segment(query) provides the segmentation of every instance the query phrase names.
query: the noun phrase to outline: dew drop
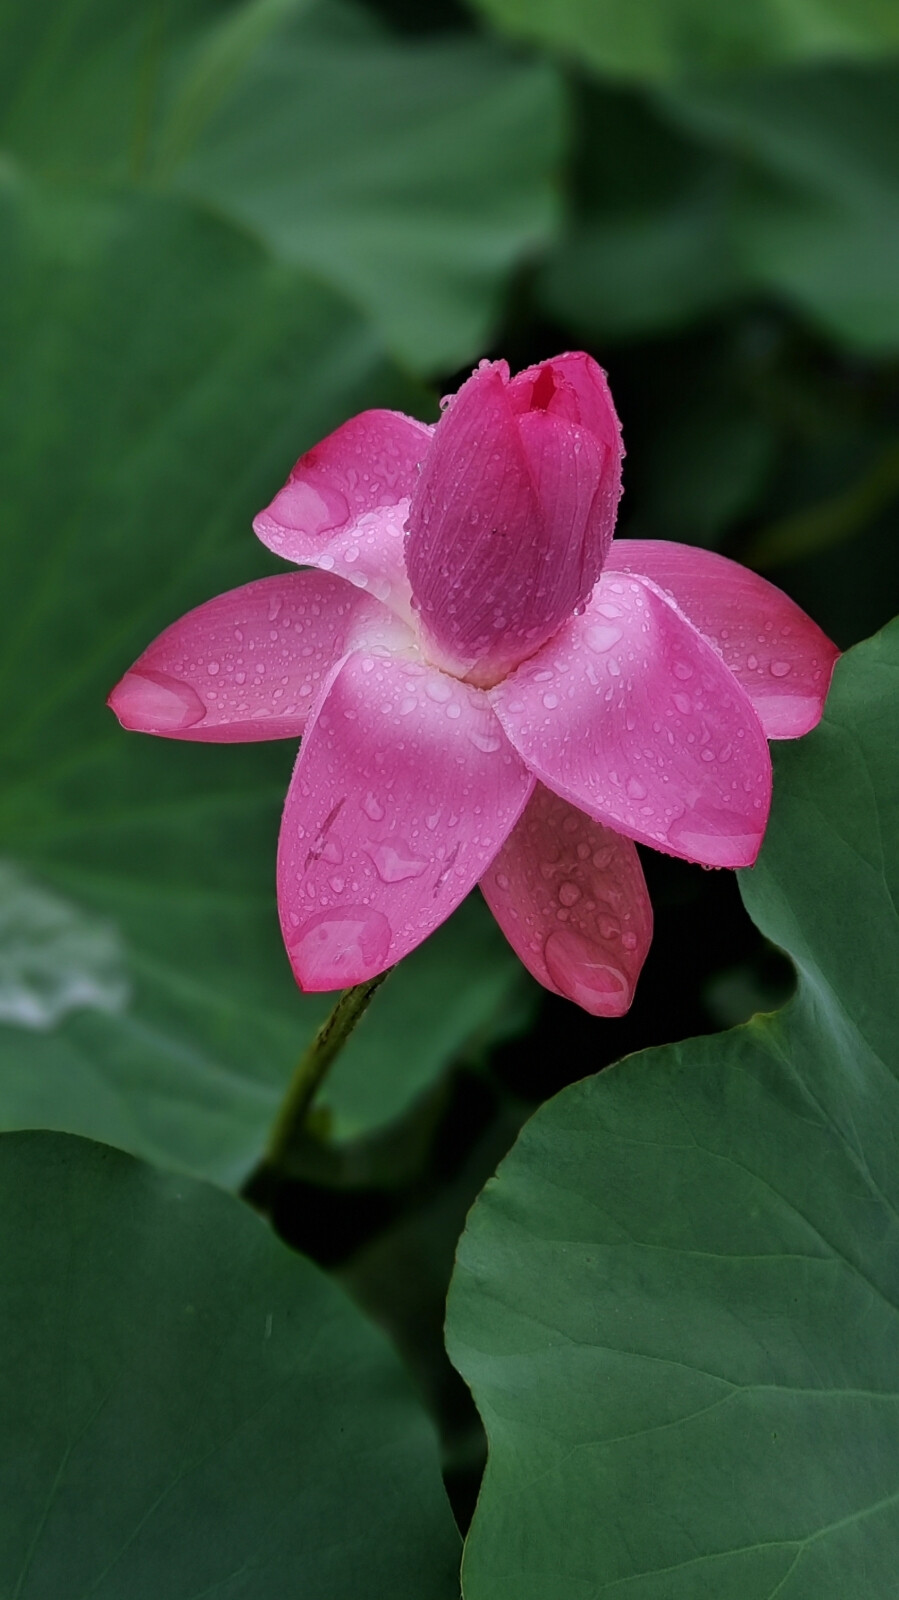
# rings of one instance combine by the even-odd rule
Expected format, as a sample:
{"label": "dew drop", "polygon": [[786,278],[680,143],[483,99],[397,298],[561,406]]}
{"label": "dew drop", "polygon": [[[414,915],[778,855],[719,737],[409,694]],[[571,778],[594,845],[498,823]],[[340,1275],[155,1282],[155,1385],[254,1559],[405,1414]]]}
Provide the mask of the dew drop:
{"label": "dew drop", "polygon": [[782,678],[788,676],[791,670],[791,663],[779,660],[771,663],[770,668],[771,675],[777,678]]}
{"label": "dew drop", "polygon": [[207,707],[192,686],[167,674],[148,669],[140,672],[132,670],[119,683],[110,698],[111,707],[124,727],[145,732],[165,732],[178,731],[194,726],[205,718]]}
{"label": "dew drop", "polygon": [[586,630],[585,639],[588,647],[597,653],[604,653],[610,649],[622,639],[621,629],[612,626],[592,625]]}
{"label": "dew drop", "polygon": [[370,976],[382,966],[388,954],[391,938],[390,924],[382,912],[362,904],[317,912],[307,921],[298,936],[288,933],[288,947],[300,984],[307,990],[318,991],[349,986]]}
{"label": "dew drop", "polygon": [[494,733],[483,733],[475,729],[468,731],[469,742],[476,748],[487,755],[499,751],[502,747],[503,739]]}
{"label": "dew drop", "polygon": [[577,884],[570,881],[565,881],[559,886],[558,893],[558,898],[561,904],[565,907],[572,907],[581,899],[581,890]]}
{"label": "dew drop", "polygon": [[392,843],[386,842],[367,848],[381,881],[391,884],[414,878],[420,877],[428,865],[427,861],[418,858],[404,841]]}
{"label": "dew drop", "polygon": [[609,963],[606,952],[572,928],[556,928],[548,935],[543,948],[543,956],[551,981],[561,993],[594,1015],[621,1016],[628,1006],[629,986],[623,973]]}
{"label": "dew drop", "polygon": [[672,822],[667,831],[667,839],[677,853],[712,866],[734,867],[746,865],[753,859],[758,846],[760,830],[750,817],[719,808],[697,806]]}
{"label": "dew drop", "polygon": [[375,822],[381,821],[384,816],[384,809],[374,794],[369,791],[365,796],[362,803],[362,808],[368,818]]}
{"label": "dew drop", "polygon": [[445,703],[452,698],[453,690],[451,685],[444,677],[435,675],[428,678],[426,685],[426,693],[431,700],[437,703]]}

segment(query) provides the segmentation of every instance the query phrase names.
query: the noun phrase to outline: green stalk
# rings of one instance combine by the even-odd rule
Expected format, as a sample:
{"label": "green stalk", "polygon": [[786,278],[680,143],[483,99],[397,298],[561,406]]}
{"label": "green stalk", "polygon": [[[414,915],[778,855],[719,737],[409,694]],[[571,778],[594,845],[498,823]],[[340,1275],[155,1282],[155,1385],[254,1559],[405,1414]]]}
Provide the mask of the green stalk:
{"label": "green stalk", "polygon": [[271,1132],[262,1166],[270,1170],[284,1169],[290,1150],[299,1142],[313,1102],[331,1066],[367,1009],[372,997],[388,975],[384,972],[371,979],[343,991],[334,1008],[299,1061]]}

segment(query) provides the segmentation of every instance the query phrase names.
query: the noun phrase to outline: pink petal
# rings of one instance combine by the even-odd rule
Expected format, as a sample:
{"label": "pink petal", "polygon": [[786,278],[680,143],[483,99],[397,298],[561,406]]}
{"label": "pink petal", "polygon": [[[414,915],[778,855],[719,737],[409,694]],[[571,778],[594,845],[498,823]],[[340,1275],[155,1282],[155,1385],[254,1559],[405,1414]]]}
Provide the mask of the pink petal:
{"label": "pink petal", "polygon": [[341,664],[307,731],[288,795],[279,842],[278,885],[282,930],[296,979],[305,990],[327,990],[360,982],[398,961],[440,924],[476,883],[522,812],[533,782],[507,741],[485,695],[416,661],[360,652]]}
{"label": "pink petal", "polygon": [[[550,637],[593,588],[611,537],[619,493],[621,448],[617,422],[601,370],[585,357],[562,357],[509,381],[506,363],[483,363],[453,398],[437,426],[410,509],[405,560],[430,654],[451,670],[483,685],[493,684]],[[586,397],[569,378],[573,367]],[[595,391],[585,392],[595,373]],[[602,426],[593,426],[601,410]]]}
{"label": "pink petal", "polygon": [[676,543],[651,540],[615,540],[609,555],[606,568],[647,576],[674,599],[679,609],[718,651],[750,697],[768,738],[796,738],[811,730],[820,720],[838,651],[816,624],[782,591],[753,572],[716,553]]}
{"label": "pink petal", "polygon": [[375,600],[354,591],[338,578],[319,572],[300,572],[265,578],[221,595],[195,609],[170,626],[147,649],[111,693],[108,703],[126,729],[197,741],[236,742],[300,736],[325,674],[353,641],[401,645],[412,640],[407,628]]}
{"label": "pink petal", "polygon": [[598,1016],[621,1016],[628,1010],[652,938],[652,911],[637,851],[631,840],[607,829],[538,783],[524,813],[480,883],[495,918],[518,955],[539,983]]}
{"label": "pink petal", "polygon": [[770,804],[771,770],[767,743],[751,702],[717,653],[649,580],[604,573],[585,612],[571,621],[553,641],[489,694],[508,736],[535,775],[550,788],[613,829],[672,854],[714,866],[750,865],[759,850]]}
{"label": "pink petal", "polygon": [[272,551],[295,564],[320,566],[352,581],[404,614],[409,606],[409,588],[403,561],[404,526],[419,467],[428,450],[433,429],[400,413],[373,409],[355,416],[298,460],[285,486],[253,522],[257,535]]}
{"label": "pink petal", "polygon": [[[537,407],[577,423],[596,436],[619,461],[623,453],[620,428],[605,373],[590,356],[583,352],[563,354],[524,370],[513,378],[509,385],[509,395],[513,410],[519,414]],[[620,472],[617,489],[620,495]]]}

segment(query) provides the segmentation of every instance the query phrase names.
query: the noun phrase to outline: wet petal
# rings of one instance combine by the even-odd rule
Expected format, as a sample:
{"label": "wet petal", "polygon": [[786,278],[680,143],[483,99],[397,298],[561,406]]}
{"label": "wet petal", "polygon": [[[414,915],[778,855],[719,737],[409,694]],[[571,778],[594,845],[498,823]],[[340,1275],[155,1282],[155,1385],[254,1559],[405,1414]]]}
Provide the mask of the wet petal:
{"label": "wet petal", "polygon": [[598,1016],[621,1016],[629,1007],[652,938],[652,911],[637,851],[632,841],[608,829],[538,783],[524,813],[480,883],[495,918],[518,955],[540,983]]}
{"label": "wet petal", "polygon": [[553,634],[594,586],[611,536],[620,485],[620,439],[603,374],[590,362],[599,377],[607,413],[602,434],[578,420],[582,406],[576,388],[563,377],[567,357],[545,363],[509,383],[506,363],[483,363],[452,400],[437,427],[410,509],[406,561],[429,652],[446,667],[481,684],[494,683]]}
{"label": "wet petal", "polygon": [[759,850],[770,804],[771,770],[767,741],[749,699],[712,646],[682,617],[673,604],[649,580],[604,573],[585,612],[571,621],[553,641],[489,694],[508,736],[536,776],[557,793],[617,831],[672,854],[714,866],[750,865]]}
{"label": "wet petal", "polygon": [[288,561],[334,571],[404,614],[409,610],[409,588],[403,561],[404,526],[410,497],[417,482],[419,466],[428,451],[433,429],[400,413],[372,409],[353,418],[300,458],[283,488],[253,522],[255,531],[264,544]]}
{"label": "wet petal", "polygon": [[278,885],[282,929],[297,982],[306,990],[328,990],[360,982],[398,961],[444,920],[478,880],[518,818],[532,788],[532,779],[506,739],[485,695],[420,663],[356,652],[340,666],[307,732],[288,794],[279,842]]}
{"label": "wet petal", "polygon": [[524,370],[515,376],[509,384],[509,396],[514,412],[519,413],[538,408],[573,421],[591,433],[610,451],[619,470],[610,480],[610,488],[614,492],[613,517],[620,494],[620,464],[623,453],[620,424],[615,411],[606,374],[590,356],[582,351],[560,355]]}
{"label": "wet petal", "polygon": [[750,697],[768,738],[795,738],[808,732],[820,721],[838,650],[805,612],[782,591],[753,572],[714,552],[666,541],[644,540],[616,540],[609,553],[607,568],[646,576],[672,597],[683,614],[713,644]]}
{"label": "wet petal", "polygon": [[124,727],[137,731],[206,742],[239,742],[300,736],[325,674],[353,641],[401,645],[412,642],[408,629],[379,603],[326,573],[310,571],[269,577],[220,595],[190,612],[166,629],[147,649],[111,693],[108,703]]}

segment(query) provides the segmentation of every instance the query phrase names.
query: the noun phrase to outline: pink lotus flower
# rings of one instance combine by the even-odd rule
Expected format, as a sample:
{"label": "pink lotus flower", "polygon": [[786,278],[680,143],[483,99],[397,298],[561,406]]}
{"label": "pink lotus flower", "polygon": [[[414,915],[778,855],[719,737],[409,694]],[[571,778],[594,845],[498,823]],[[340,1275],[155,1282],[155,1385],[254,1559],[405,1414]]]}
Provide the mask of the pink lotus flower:
{"label": "pink lotus flower", "polygon": [[621,1015],[628,1007],[650,941],[653,918],[634,840],[711,867],[752,864],[764,834],[772,786],[767,738],[798,737],[818,723],[837,651],[787,596],[751,572],[709,551],[654,541],[611,541],[621,481],[622,438],[604,374],[586,354],[567,354],[511,377],[505,362],[482,363],[431,428],[399,413],[371,410],[350,420],[303,457],[254,528],[270,550],[308,570],[262,579],[197,607],[157,638],[113,691],[109,701],[124,727],[181,739],[227,741],[304,736],[282,817],[277,890],[284,938],[296,979],[308,991],[362,982],[402,958],[443,921],[477,882],[511,945],[540,983],[598,1015]]}

